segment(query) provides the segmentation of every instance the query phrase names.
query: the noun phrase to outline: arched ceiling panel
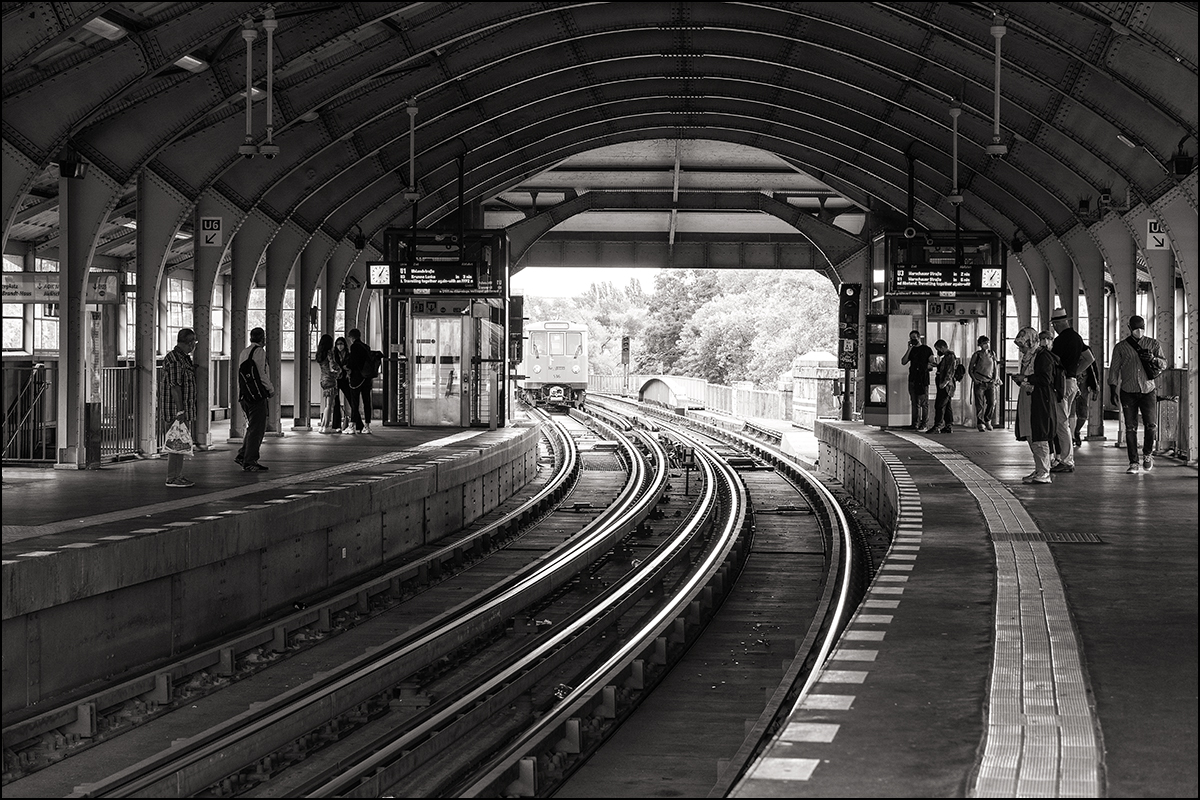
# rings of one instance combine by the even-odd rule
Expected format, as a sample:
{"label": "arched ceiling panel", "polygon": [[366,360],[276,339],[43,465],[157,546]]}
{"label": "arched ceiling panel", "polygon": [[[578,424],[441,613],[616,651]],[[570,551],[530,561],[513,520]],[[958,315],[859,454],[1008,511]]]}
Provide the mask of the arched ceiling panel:
{"label": "arched ceiling panel", "polygon": [[[263,5],[202,3],[24,4],[5,11],[5,142],[43,167],[66,134],[103,170],[123,182],[147,161],[189,197],[213,188],[279,222],[291,215],[306,231],[321,226],[336,239],[358,224],[371,231],[407,220],[408,98],[417,98],[421,221],[440,220],[457,207],[457,156],[466,155],[468,199],[488,199],[566,157],[597,146],[650,136],[704,138],[763,147],[876,209],[907,210],[906,148],[917,156],[917,219],[944,227],[951,216],[948,105],[955,97],[962,103],[959,184],[967,196],[963,212],[1036,236],[1065,232],[1078,224],[1078,197],[1127,185],[1149,202],[1173,187],[1165,166],[1179,139],[1196,134],[1195,4],[915,3],[553,3],[277,3],[275,133],[282,154],[272,161],[236,157],[245,125],[238,100],[246,72],[239,20]],[[1001,139],[1011,148],[1007,160],[994,163],[981,150],[991,139],[992,10],[1004,15]],[[66,38],[101,10],[131,31],[119,42]],[[198,75],[183,75],[171,62],[193,48],[212,64]],[[253,67],[257,85],[265,74],[264,36],[259,36]],[[44,197],[6,198],[5,209],[34,208]],[[46,124],[32,125],[35,96],[47,105]],[[261,139],[264,109],[256,103],[254,136]],[[69,85],[73,100],[53,93]],[[40,170],[22,170],[27,184]]]}

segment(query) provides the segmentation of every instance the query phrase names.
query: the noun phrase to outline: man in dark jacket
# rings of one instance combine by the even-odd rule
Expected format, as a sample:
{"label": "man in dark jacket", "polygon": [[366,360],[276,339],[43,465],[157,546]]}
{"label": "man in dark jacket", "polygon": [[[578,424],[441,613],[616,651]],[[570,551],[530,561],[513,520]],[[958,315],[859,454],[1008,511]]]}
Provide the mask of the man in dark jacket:
{"label": "man in dark jacket", "polygon": [[1074,422],[1076,397],[1078,393],[1077,371],[1084,346],[1082,338],[1071,326],[1070,318],[1064,308],[1055,308],[1051,318],[1051,325],[1057,334],[1053,340],[1052,351],[1058,358],[1065,378],[1063,397],[1058,402],[1057,425],[1055,435],[1058,445],[1058,453],[1052,462],[1051,473],[1073,472],[1075,468],[1072,431]]}
{"label": "man in dark jacket", "polygon": [[911,428],[922,433],[928,424],[928,395],[930,363],[934,351],[921,342],[921,333],[915,330],[910,333],[908,345],[900,363],[909,367],[908,388],[911,405]]}
{"label": "man in dark jacket", "polygon": [[350,412],[355,428],[355,433],[371,433],[371,396],[373,380],[364,375],[364,368],[370,356],[370,349],[361,340],[361,331],[355,327],[346,333],[349,342],[348,375],[349,393],[347,397],[351,406]]}

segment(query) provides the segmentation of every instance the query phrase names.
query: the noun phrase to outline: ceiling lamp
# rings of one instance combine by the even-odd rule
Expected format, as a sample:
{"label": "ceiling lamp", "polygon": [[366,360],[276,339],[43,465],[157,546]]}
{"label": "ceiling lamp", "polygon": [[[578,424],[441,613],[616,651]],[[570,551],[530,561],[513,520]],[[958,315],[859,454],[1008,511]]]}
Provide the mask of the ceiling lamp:
{"label": "ceiling lamp", "polygon": [[189,54],[182,57],[175,61],[174,64],[179,67],[193,73],[199,73],[205,71],[209,65],[206,61]]}
{"label": "ceiling lamp", "polygon": [[953,132],[952,149],[952,194],[947,198],[951,204],[957,207],[963,202],[963,197],[960,191],[958,175],[958,118],[961,114],[961,108],[956,101],[950,108],[949,112],[952,119]]}
{"label": "ceiling lamp", "polygon": [[255,89],[252,84],[252,45],[258,36],[258,31],[254,28],[252,19],[246,19],[241,30],[242,37],[246,43],[246,87],[242,95],[245,99],[245,133],[244,142],[238,149],[238,153],[248,159],[257,155],[258,149],[253,143],[252,126],[252,106]]}
{"label": "ceiling lamp", "polygon": [[995,40],[994,51],[994,106],[992,143],[985,148],[987,153],[991,158],[998,159],[1003,158],[1007,153],[1007,147],[1001,142],[1000,129],[1000,104],[1001,50],[1001,38],[1007,33],[1003,17],[996,17],[990,31]]}
{"label": "ceiling lamp", "polygon": [[115,41],[120,39],[129,33],[124,28],[101,17],[97,17],[85,23],[81,26],[86,30],[111,41]]}

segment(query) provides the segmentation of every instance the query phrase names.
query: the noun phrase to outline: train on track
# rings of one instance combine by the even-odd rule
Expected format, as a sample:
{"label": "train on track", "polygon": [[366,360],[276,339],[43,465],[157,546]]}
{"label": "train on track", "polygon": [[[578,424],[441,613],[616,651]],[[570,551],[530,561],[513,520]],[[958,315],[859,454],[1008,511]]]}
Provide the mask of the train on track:
{"label": "train on track", "polygon": [[588,345],[588,332],[585,324],[561,320],[549,320],[527,324],[524,329],[523,379],[519,384],[524,399],[532,405],[549,409],[584,408],[589,378]]}

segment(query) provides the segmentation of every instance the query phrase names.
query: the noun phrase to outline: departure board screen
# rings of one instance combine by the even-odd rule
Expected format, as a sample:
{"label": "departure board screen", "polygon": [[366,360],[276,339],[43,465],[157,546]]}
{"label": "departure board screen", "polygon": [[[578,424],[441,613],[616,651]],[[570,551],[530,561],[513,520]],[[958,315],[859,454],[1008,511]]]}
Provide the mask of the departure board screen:
{"label": "departure board screen", "polygon": [[428,261],[413,265],[390,263],[368,263],[368,271],[372,285],[391,288],[403,294],[475,294],[478,290],[478,267],[473,264],[463,264],[458,262]]}

